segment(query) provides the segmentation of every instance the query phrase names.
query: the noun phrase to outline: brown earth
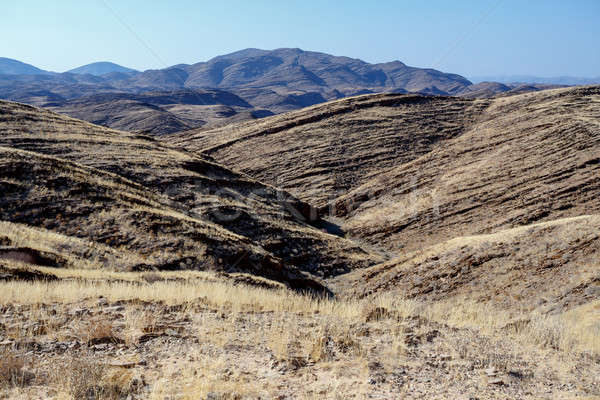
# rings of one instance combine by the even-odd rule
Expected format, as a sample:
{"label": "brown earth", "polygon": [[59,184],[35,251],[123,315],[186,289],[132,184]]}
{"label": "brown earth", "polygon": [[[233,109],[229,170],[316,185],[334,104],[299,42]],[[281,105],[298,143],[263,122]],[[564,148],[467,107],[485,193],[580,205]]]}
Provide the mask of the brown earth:
{"label": "brown earth", "polygon": [[[165,280],[159,275],[154,283],[135,281],[127,283],[106,280],[48,283],[12,282],[12,289],[4,284],[0,301],[0,396],[11,398],[104,399],[207,399],[268,398],[291,399],[314,398],[324,399],[403,398],[441,399],[594,399],[600,392],[598,359],[588,355],[571,356],[553,348],[554,342],[546,342],[540,330],[519,332],[503,328],[493,331],[493,335],[427,318],[427,313],[399,304],[376,307],[368,301],[344,303],[329,301],[320,302],[287,294],[242,287],[218,289],[232,291],[228,297],[212,291],[188,299],[189,293],[196,288],[208,289],[200,282],[188,279],[182,283]],[[23,290],[15,302],[15,289]],[[77,292],[85,293],[88,297],[78,299]]]}

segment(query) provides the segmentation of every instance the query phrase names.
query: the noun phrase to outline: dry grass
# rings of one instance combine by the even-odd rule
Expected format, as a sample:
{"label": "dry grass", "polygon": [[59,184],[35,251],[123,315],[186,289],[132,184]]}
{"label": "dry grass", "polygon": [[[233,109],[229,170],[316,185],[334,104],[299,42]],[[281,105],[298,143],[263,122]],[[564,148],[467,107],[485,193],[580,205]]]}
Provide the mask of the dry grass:
{"label": "dry grass", "polygon": [[[79,276],[78,280],[61,280],[54,282],[0,282],[0,305],[13,309],[17,303],[25,320],[36,322],[35,326],[1,334],[12,339],[71,341],[75,338],[85,344],[101,343],[142,352],[137,356],[130,354],[127,359],[162,357],[158,364],[146,370],[148,386],[142,384],[135,370],[111,367],[112,361],[94,354],[64,357],[55,361],[64,373],[48,377],[46,382],[58,398],[124,399],[131,393],[136,398],[212,398],[233,399],[277,397],[282,392],[281,379],[294,386],[294,398],[362,398],[374,389],[368,382],[381,376],[394,377],[419,357],[438,357],[445,352],[457,360],[457,367],[449,367],[451,374],[464,361],[477,360],[471,330],[478,332],[488,341],[510,340],[533,356],[538,350],[561,354],[568,362],[551,361],[559,381],[569,381],[572,367],[559,365],[572,365],[580,354],[599,355],[597,321],[593,313],[598,311],[598,303],[591,303],[556,317],[530,316],[531,322],[524,325],[510,325],[517,317],[488,305],[472,303],[420,303],[389,296],[350,301],[311,297],[284,290],[269,290],[222,281],[206,272],[202,279],[166,279],[186,275],[178,272],[154,274],[150,284],[143,273],[126,273],[121,280],[118,273],[100,273],[72,270],[69,274]],[[141,336],[163,337],[168,329],[176,331],[196,345],[184,349],[158,341],[144,350],[139,341]],[[429,354],[416,353],[415,340],[425,346],[437,330],[444,330],[455,344],[447,343]],[[510,350],[499,348],[482,360],[481,369],[493,364],[508,370],[514,361],[506,361],[502,353]],[[116,314],[105,314],[103,308],[114,304],[124,305]],[[296,379],[314,382],[304,386],[297,383]],[[65,318],[72,309],[84,311]],[[444,325],[430,326],[437,320]],[[462,374],[455,379],[466,379]]]}
{"label": "dry grass", "polygon": [[[114,282],[109,279],[90,282],[83,279],[51,282],[0,282],[0,305],[20,304],[27,305],[61,303],[75,303],[84,299],[94,300],[101,297],[110,302],[122,300],[139,300],[147,302],[162,302],[167,305],[198,303],[236,315],[249,312],[273,312],[290,317],[280,321],[269,332],[274,352],[283,355],[290,353],[289,343],[300,343],[301,355],[304,359],[312,358],[318,360],[325,358],[319,348],[319,339],[310,338],[307,344],[301,344],[304,333],[297,330],[297,319],[307,315],[318,315],[333,319],[329,323],[320,327],[322,333],[315,333],[316,338],[321,338],[331,334],[339,338],[347,336],[350,324],[365,321],[367,310],[382,309],[388,315],[383,317],[405,318],[419,315],[431,320],[463,328],[475,328],[488,335],[496,335],[500,332],[507,332],[525,341],[567,352],[586,352],[600,356],[600,305],[598,301],[580,306],[558,315],[526,314],[499,308],[490,303],[477,303],[464,298],[445,302],[421,303],[385,295],[370,299],[351,301],[341,301],[325,298],[306,296],[285,290],[272,290],[233,284],[210,277],[210,273],[173,272],[157,274],[162,279],[153,283],[144,283],[144,273],[127,273],[118,281]],[[87,340],[97,337],[113,337],[111,327],[103,321],[84,328]],[[152,325],[152,315],[135,313],[127,315],[133,330]],[[117,278],[122,274],[69,270],[60,272],[65,276]],[[527,319],[527,323],[508,330],[512,323]],[[171,280],[174,276],[187,279]]]}
{"label": "dry grass", "polygon": [[600,301],[596,301],[577,307],[556,315],[549,315],[536,312],[528,314],[510,311],[496,307],[489,303],[484,304],[462,299],[454,299],[453,301],[432,303],[424,307],[423,314],[426,318],[433,320],[447,323],[452,326],[463,328],[472,328],[490,336],[505,334],[510,335],[525,343],[530,343],[543,347],[562,351],[566,353],[575,354],[587,353],[596,356],[600,356]]}
{"label": "dry grass", "polygon": [[142,262],[142,259],[129,252],[119,252],[112,248],[98,243],[60,234],[52,231],[33,227],[22,224],[0,221],[0,236],[9,240],[13,246],[33,248],[37,250],[60,255],[66,258],[69,263],[83,269],[106,269],[109,265],[117,269],[121,266],[130,265]]}
{"label": "dry grass", "polygon": [[55,398],[62,400],[77,400],[81,399],[92,400],[123,400],[138,392],[140,388],[139,383],[128,370],[111,368],[101,363],[96,362],[89,357],[84,357],[80,358],[69,358],[63,361],[52,375],[51,380],[58,389]]}

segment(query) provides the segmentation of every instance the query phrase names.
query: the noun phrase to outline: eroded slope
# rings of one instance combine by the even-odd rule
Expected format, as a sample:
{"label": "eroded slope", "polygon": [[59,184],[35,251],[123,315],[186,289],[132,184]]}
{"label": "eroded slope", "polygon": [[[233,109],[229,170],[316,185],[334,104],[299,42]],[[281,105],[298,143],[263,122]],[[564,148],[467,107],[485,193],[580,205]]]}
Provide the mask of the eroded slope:
{"label": "eroded slope", "polygon": [[589,215],[535,224],[484,235],[460,237],[410,253],[366,270],[346,275],[339,280],[338,290],[350,298],[390,292],[405,297],[428,301],[446,301],[451,298],[468,299],[479,303],[488,302],[507,308],[515,308],[528,311],[538,308],[542,311],[561,312],[597,299],[600,292],[600,258],[600,215]]}
{"label": "eroded slope", "polygon": [[394,249],[414,250],[459,236],[487,233],[528,224],[600,212],[600,179],[600,86],[553,90],[496,99],[470,130],[414,160],[384,172],[359,188],[332,203],[336,215],[344,219],[343,227],[356,237]]}
{"label": "eroded slope", "polygon": [[285,189],[302,199],[318,206],[324,206],[330,201],[367,182],[387,169],[407,163],[429,152],[439,144],[459,135],[473,124],[487,103],[455,98],[429,97],[417,95],[380,94],[363,96],[336,101],[257,121],[228,126],[208,131],[190,131],[166,139],[185,149],[206,154],[223,163],[259,179]]}
{"label": "eroded slope", "polygon": [[196,269],[216,269],[251,272],[298,287],[320,287],[311,277],[334,275],[378,261],[351,242],[323,232],[310,225],[308,205],[275,188],[265,185],[206,160],[159,144],[147,138],[110,130],[19,104],[2,102],[0,106],[0,131],[2,203],[2,220],[31,226],[127,251],[147,261],[131,263],[123,268]]}

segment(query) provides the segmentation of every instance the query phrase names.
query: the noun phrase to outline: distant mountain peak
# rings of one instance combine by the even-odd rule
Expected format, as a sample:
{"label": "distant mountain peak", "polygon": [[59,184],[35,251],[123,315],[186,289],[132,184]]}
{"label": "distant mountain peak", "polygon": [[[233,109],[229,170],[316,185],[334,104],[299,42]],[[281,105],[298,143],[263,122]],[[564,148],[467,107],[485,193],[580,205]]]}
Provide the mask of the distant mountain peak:
{"label": "distant mountain peak", "polygon": [[499,82],[504,84],[527,83],[561,85],[581,85],[600,84],[600,76],[596,77],[557,76],[553,77],[543,77],[528,75],[501,75],[497,76],[480,76],[472,77],[472,81],[475,83],[490,82]]}
{"label": "distant mountain peak", "polygon": [[0,57],[0,74],[9,75],[36,75],[49,74],[49,72],[40,69],[32,65],[13,59]]}
{"label": "distant mountain peak", "polygon": [[110,62],[103,61],[101,62],[96,62],[89,64],[67,71],[68,73],[79,74],[88,74],[92,75],[99,76],[115,72],[126,73],[133,73],[139,71]]}
{"label": "distant mountain peak", "polygon": [[198,88],[215,87],[226,89],[261,88],[291,93],[300,92],[306,93],[317,92],[325,96],[334,89],[343,94],[354,93],[360,90],[368,90],[375,92],[403,89],[410,91],[419,91],[435,87],[438,94],[454,94],[470,85],[470,81],[460,75],[444,73],[440,71],[410,67],[399,61],[377,64],[372,64],[356,58],[331,55],[323,52],[307,51],[297,48],[280,48],[272,50],[265,50],[249,48],[232,53],[216,57],[206,62],[197,63],[185,68],[189,75],[185,83],[186,87]]}

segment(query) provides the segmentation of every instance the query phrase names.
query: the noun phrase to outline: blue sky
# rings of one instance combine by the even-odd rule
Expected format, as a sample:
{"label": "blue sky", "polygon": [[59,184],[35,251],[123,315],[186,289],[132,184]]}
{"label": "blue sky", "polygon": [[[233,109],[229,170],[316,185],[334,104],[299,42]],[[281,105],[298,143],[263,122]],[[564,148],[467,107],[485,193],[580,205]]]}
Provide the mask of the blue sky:
{"label": "blue sky", "polygon": [[399,60],[413,66],[434,68],[467,76],[527,74],[542,76],[600,76],[600,0],[544,0],[416,1],[384,0],[368,2],[363,0],[331,1],[292,0],[278,1],[247,0],[209,1],[173,0],[169,1],[111,0],[5,0],[2,5],[0,56],[18,59],[42,68],[59,72],[94,61],[111,61],[137,69],[161,68],[179,63],[193,63],[206,60],[218,55],[250,47],[267,49],[293,47],[355,57],[370,62]]}

